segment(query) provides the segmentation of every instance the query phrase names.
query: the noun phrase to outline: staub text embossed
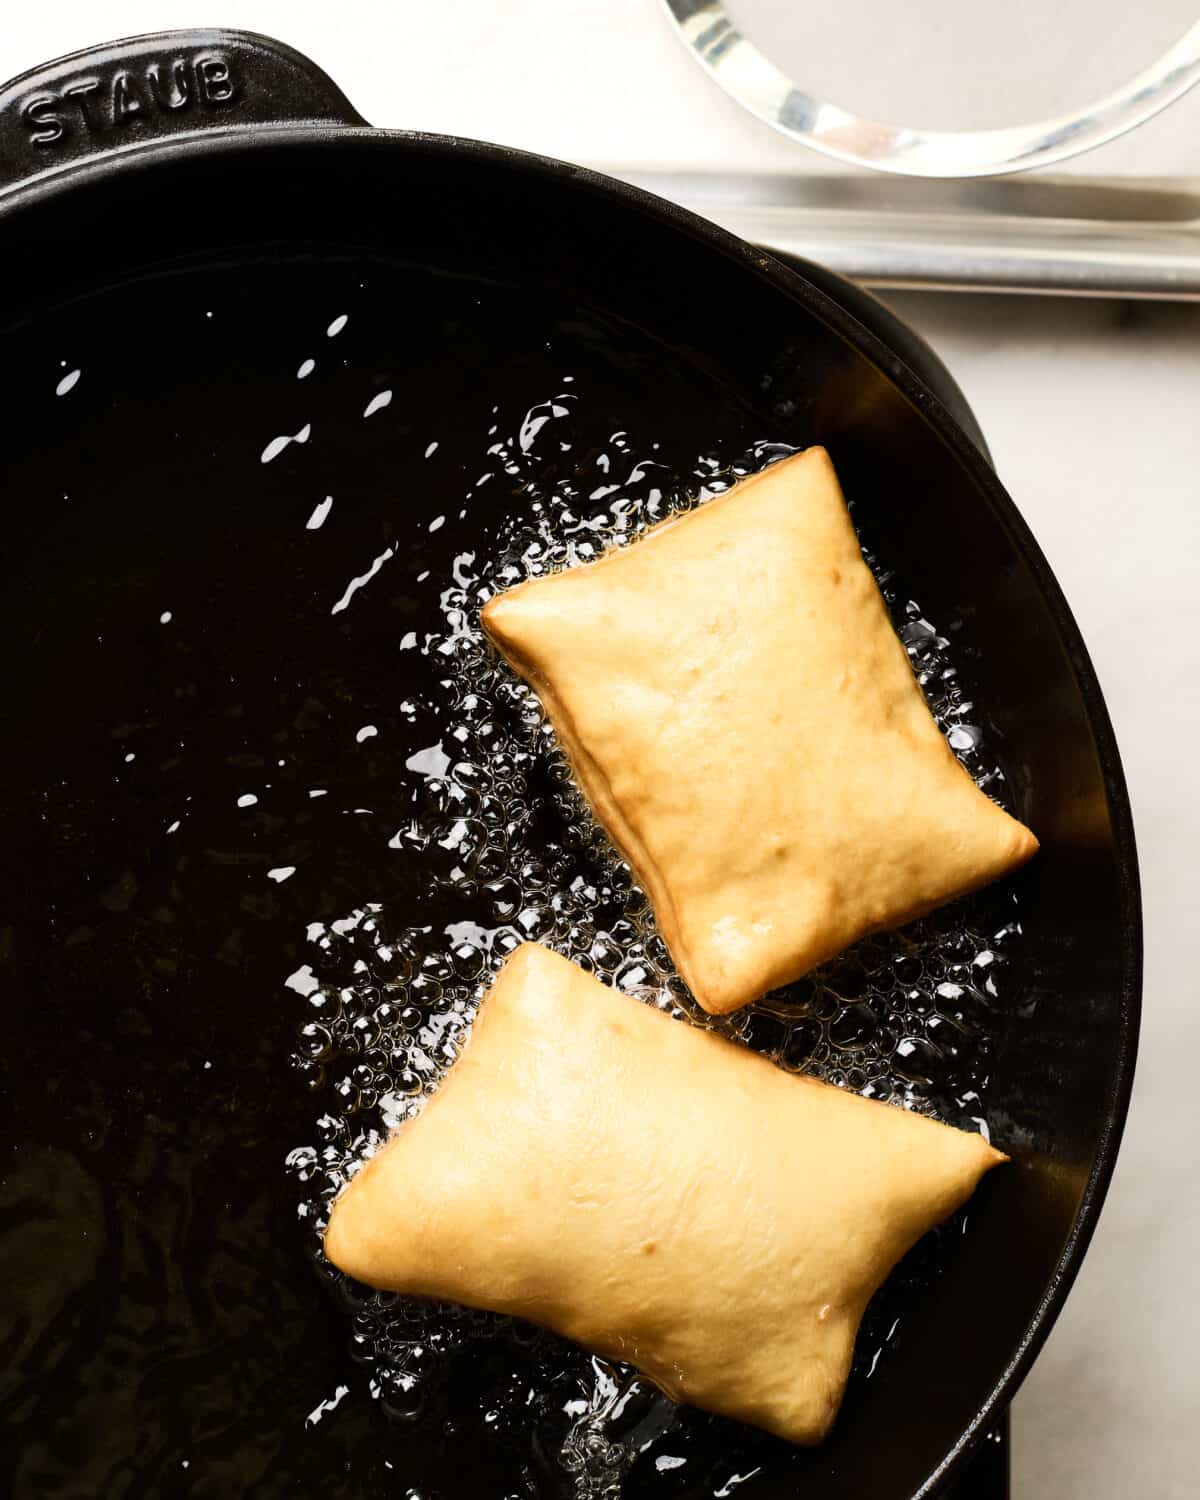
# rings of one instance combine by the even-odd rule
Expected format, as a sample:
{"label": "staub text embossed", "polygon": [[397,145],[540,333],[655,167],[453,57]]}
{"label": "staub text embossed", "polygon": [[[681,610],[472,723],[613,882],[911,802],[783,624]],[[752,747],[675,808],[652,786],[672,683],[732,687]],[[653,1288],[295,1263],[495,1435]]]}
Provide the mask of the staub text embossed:
{"label": "staub text embossed", "polygon": [[45,148],[59,146],[77,137],[95,136],[160,117],[169,117],[195,110],[208,111],[229,106],[237,100],[240,91],[229,59],[220,53],[204,53],[150,61],[140,65],[87,73],[73,78],[52,90],[44,89],[19,102],[18,109],[32,145]]}

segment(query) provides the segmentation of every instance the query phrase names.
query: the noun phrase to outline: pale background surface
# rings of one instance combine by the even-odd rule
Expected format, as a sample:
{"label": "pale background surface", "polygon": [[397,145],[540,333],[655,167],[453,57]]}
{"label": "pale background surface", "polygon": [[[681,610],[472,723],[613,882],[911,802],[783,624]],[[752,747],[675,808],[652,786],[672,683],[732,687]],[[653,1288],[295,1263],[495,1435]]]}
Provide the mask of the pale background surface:
{"label": "pale background surface", "polygon": [[[1196,1426],[1200,1406],[1200,1163],[1195,1129],[1200,1091],[1200,967],[1195,963],[1200,809],[1196,771],[1200,713],[1200,309],[908,294],[892,302],[939,350],[973,402],[1003,476],[1059,575],[1092,652],[1119,735],[1137,818],[1146,911],[1146,1012],[1137,1086],[1120,1166],[1093,1248],[1066,1310],[1014,1407],[1014,1500],[1189,1500],[1200,1492]],[[0,76],[98,40],[169,26],[228,23],[272,33],[311,53],[373,123],[472,134],[590,163],[830,170],[742,113],[689,61],[652,0],[218,0],[59,0],[55,6],[4,7],[0,20]],[[1195,0],[1035,0],[905,0],[845,0],[833,7],[788,0],[739,0],[739,15],[764,38],[788,34],[811,83],[862,109],[915,106],[904,123],[995,124],[1073,104],[1140,67],[1184,28]],[[1200,89],[1155,121],[1071,168],[1082,172],[1200,172]],[[969,87],[951,64],[974,36]],[[899,27],[897,15],[921,24],[919,39]],[[1012,16],[1013,34],[996,27],[998,15]]]}

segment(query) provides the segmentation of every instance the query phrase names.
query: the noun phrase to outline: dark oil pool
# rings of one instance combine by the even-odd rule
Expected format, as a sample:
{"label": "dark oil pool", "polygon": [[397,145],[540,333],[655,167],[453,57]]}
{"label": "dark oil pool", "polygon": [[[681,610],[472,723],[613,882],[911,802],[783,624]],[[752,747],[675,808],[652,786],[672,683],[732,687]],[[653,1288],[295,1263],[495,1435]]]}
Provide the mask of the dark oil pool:
{"label": "dark oil pool", "polygon": [[[479,603],[503,584],[591,556],[787,451],[758,406],[634,331],[585,308],[350,258],[177,273],[72,307],[6,338],[0,615],[0,981],[7,1043],[0,1056],[0,1487],[15,1500],[324,1495],[412,1500],[752,1496],[757,1477],[803,1476],[810,1457],[733,1423],[673,1406],[625,1370],[522,1324],[370,1293],[331,1271],[318,1252],[327,1203],[357,1162],[427,1098],[458,1050],[489,977],[516,942],[535,937],[686,1023],[716,1025],[788,1067],[973,1128],[986,1124],[989,1059],[1021,961],[1021,932],[1011,892],[996,887],[898,934],[871,939],[816,975],[720,1023],[699,1014],[672,970],[641,893],[586,816],[532,696],[492,659],[478,633]],[[871,558],[929,699],[953,747],[989,792],[1005,794],[954,621],[928,621],[884,559]],[[868,1311],[851,1383],[887,1379],[889,1349],[905,1336],[905,1292],[954,1252],[955,1224],[917,1249]]]}

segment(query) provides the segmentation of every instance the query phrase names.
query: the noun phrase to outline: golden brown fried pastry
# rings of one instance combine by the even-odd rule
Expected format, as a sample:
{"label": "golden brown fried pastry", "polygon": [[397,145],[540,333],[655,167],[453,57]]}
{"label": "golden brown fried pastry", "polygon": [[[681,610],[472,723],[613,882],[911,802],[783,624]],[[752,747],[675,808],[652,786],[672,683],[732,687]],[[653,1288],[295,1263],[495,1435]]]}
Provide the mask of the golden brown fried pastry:
{"label": "golden brown fried pastry", "polygon": [[800,1444],[823,1438],[838,1409],[863,1308],[888,1271],[919,1237],[965,1202],[984,1172],[1004,1158],[979,1136],[779,1070],[763,1058],[614,991],[543,947],[524,944],[508,961],[483,1004],[472,1035],[438,1092],[353,1179],[336,1202],[324,1241],[331,1262],[370,1286],[477,1306],[534,1320],[602,1354],[631,1362],[674,1398],[750,1422]]}
{"label": "golden brown fried pastry", "polygon": [[517,585],[484,606],[483,625],[509,662],[537,690],[593,809],[650,897],[661,933],[683,978],[707,1011],[726,1013],[799,976],[870,931],[900,924],[1013,869],[1036,851],[1036,838],[983,794],[955,758],[933,720],[861,551],[829,457],[817,447],[784,460],[597,562]]}

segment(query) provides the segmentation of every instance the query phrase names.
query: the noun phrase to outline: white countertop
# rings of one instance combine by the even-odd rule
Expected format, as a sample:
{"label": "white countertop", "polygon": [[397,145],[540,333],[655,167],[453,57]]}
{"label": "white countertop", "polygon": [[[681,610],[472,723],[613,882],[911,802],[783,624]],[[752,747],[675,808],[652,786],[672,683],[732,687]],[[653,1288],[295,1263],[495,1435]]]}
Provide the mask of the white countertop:
{"label": "white countertop", "polygon": [[[1200,983],[1191,953],[1197,918],[1200,805],[1195,774],[1200,718],[1200,308],[910,293],[890,300],[944,357],[976,410],[1002,475],[1056,570],[1081,626],[1107,696],[1131,789],[1142,865],[1146,927],[1145,1012],[1137,1084],[1120,1162],[1095,1241],[1065,1311],[1014,1406],[1014,1500],[1183,1500],[1199,1493],[1194,1422],[1200,1408],[1200,1158],[1195,1127],[1200,1033]],[[60,0],[53,6],[4,8],[0,70],[5,76],[69,50],[124,34],[207,22],[253,28],[288,40],[324,66],[372,123],[477,135],[591,163],[827,170],[732,105],[686,57],[653,0],[336,0],[225,0],[209,9],[191,0]],[[1188,171],[1200,133],[1200,89],[1166,114],[1080,164],[1082,172]],[[1149,16],[1144,63],[1195,10],[1194,0],[1155,0],[1151,7],[1115,6],[1110,17]],[[1113,24],[1092,29],[1090,68],[1099,81],[1113,60],[1124,62],[1134,33]],[[936,28],[901,61],[949,71]],[[1053,72],[1030,69],[1029,90],[1053,85]],[[814,26],[821,8],[794,4],[794,13]],[[1021,80],[1003,79],[1004,95],[1021,103]],[[1027,23],[1037,6],[1013,5]]]}

